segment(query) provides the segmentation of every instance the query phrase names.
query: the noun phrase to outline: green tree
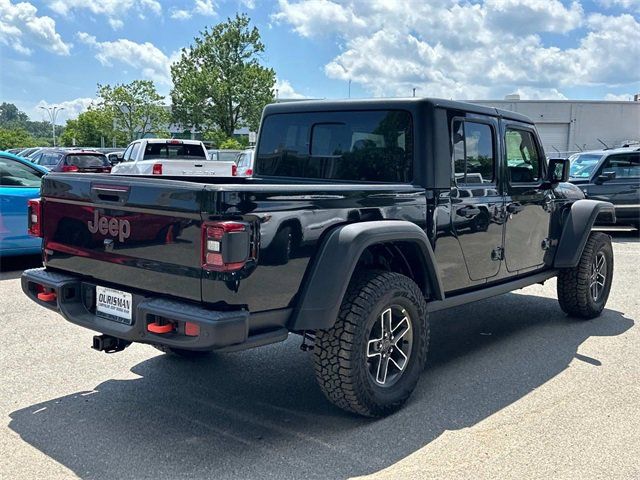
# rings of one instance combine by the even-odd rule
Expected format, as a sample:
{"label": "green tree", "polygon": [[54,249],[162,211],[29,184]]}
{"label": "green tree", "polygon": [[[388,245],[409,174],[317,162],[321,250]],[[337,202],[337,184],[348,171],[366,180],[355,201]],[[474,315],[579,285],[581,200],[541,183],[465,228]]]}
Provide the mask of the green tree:
{"label": "green tree", "polygon": [[60,137],[60,143],[65,146],[73,146],[75,141],[75,145],[79,146],[100,147],[104,138],[105,146],[112,146],[114,138],[117,145],[125,145],[128,141],[128,136],[123,132],[114,130],[114,124],[113,117],[108,109],[97,107],[90,107],[88,110],[82,113],[74,120],[68,120],[64,132]]}
{"label": "green tree", "polygon": [[275,73],[273,69],[262,66],[259,61],[265,48],[256,27],[250,28],[250,19],[246,14],[238,15],[234,18],[219,24],[210,29],[206,28],[189,48],[182,50],[181,58],[170,68],[174,86],[171,92],[174,120],[182,125],[202,130],[221,130],[228,139],[238,127],[248,126],[251,130],[256,131],[259,124],[261,113],[265,105],[273,101],[273,93],[275,82]]}
{"label": "green tree", "polygon": [[32,136],[23,128],[0,128],[0,150],[6,150],[6,149],[23,147],[25,148],[37,146],[36,139]]}
{"label": "green tree", "polygon": [[19,110],[14,104],[3,102],[0,106],[0,124],[5,128],[12,126],[23,126],[30,120],[27,114]]}
{"label": "green tree", "polygon": [[98,85],[99,106],[107,110],[114,120],[115,129],[125,132],[129,141],[142,137],[150,133],[166,132],[170,117],[169,111],[163,104],[164,97],[158,94],[152,81],[136,80],[128,84],[104,85]]}

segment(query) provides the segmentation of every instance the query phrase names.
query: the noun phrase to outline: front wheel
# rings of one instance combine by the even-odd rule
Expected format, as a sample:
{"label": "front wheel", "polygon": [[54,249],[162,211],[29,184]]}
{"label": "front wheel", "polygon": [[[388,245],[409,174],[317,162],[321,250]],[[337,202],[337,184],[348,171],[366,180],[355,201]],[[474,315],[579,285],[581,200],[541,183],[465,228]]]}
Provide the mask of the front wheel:
{"label": "front wheel", "polygon": [[562,310],[572,317],[583,319],[591,319],[600,315],[607,301],[610,291],[613,274],[614,261],[610,237],[604,233],[592,232],[585,246],[577,266],[573,268],[562,269],[558,275],[557,284],[558,299]]}
{"label": "front wheel", "polygon": [[425,299],[418,286],[406,276],[391,272],[370,271],[362,274],[353,280],[343,300],[338,318],[332,328],[315,332],[314,364],[317,381],[326,397],[340,408],[366,416],[377,417],[388,415],[401,407],[415,388],[426,359],[429,331]]}

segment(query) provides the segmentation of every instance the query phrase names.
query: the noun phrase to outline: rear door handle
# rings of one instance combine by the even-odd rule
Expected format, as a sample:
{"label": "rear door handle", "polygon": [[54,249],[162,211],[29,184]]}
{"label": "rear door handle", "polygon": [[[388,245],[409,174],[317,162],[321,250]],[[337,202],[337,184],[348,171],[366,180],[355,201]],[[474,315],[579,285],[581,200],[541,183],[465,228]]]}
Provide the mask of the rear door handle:
{"label": "rear door handle", "polygon": [[480,209],[474,207],[469,206],[461,208],[458,210],[458,214],[463,215],[461,216],[469,217],[473,216],[478,215],[481,213]]}
{"label": "rear door handle", "polygon": [[520,204],[516,203],[512,203],[507,206],[507,212],[510,213],[517,213],[522,211],[523,209],[524,211],[524,206]]}

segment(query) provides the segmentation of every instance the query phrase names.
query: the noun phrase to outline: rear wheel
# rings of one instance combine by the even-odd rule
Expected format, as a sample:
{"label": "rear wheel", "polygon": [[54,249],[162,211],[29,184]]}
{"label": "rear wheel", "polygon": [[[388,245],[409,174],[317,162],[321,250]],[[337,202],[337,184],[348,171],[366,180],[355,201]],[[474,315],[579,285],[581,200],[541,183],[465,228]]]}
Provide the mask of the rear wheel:
{"label": "rear wheel", "polygon": [[340,408],[366,416],[377,417],[388,415],[401,407],[415,388],[426,359],[429,330],[425,300],[418,286],[406,276],[391,272],[370,271],[358,276],[351,284],[342,303],[338,319],[332,328],[317,331],[314,352],[314,362],[316,377],[323,392],[329,400]]}
{"label": "rear wheel", "polygon": [[578,265],[574,268],[562,269],[558,275],[557,284],[558,299],[562,310],[572,317],[584,319],[589,319],[599,316],[604,308],[609,295],[613,274],[613,254],[610,236],[600,232],[592,232],[585,246]]}

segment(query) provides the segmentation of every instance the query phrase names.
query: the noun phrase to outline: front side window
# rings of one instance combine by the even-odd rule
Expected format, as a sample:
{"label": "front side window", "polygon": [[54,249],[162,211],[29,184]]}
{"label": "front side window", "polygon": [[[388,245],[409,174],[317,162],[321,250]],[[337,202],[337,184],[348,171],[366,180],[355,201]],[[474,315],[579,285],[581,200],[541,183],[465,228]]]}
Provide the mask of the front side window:
{"label": "front side window", "polygon": [[616,179],[623,178],[629,178],[640,177],[640,153],[629,153],[627,154],[622,154],[612,155],[607,158],[604,163],[601,170],[602,174],[614,173]]}
{"label": "front side window", "polygon": [[261,131],[261,136],[255,161],[256,170],[260,175],[353,181],[390,182],[410,182],[412,178],[413,156],[413,131],[411,115],[405,111],[351,111],[275,114],[265,118]]}
{"label": "front side window", "polygon": [[0,186],[27,187],[39,187],[41,182],[41,178],[43,174],[32,168],[12,159],[0,157]]}
{"label": "front side window", "polygon": [[513,128],[508,128],[505,135],[505,139],[507,163],[511,183],[528,183],[537,182],[541,177],[541,157],[535,143],[535,138],[532,132]]}
{"label": "front side window", "polygon": [[577,154],[570,157],[570,178],[589,178],[595,168],[602,157],[602,154]]}
{"label": "front side window", "polygon": [[489,125],[470,121],[456,120],[453,123],[453,148],[455,179],[457,184],[480,184],[493,183],[495,167],[494,140],[493,130]]}

